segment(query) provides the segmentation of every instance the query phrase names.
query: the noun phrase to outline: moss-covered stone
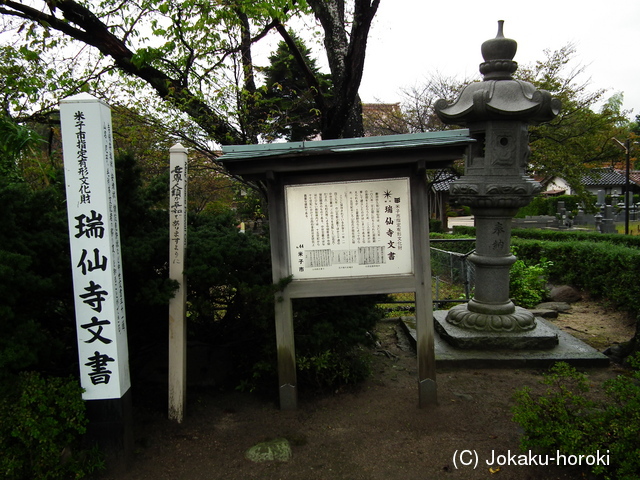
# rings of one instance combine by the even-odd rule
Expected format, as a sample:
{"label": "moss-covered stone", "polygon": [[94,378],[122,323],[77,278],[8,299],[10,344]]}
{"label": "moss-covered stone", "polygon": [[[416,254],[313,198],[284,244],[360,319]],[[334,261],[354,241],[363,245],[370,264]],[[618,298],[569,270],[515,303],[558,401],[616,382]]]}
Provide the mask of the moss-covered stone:
{"label": "moss-covered stone", "polygon": [[245,453],[245,458],[253,462],[261,462],[276,461],[285,462],[290,460],[292,456],[292,453],[289,441],[283,437],[276,439],[259,443],[248,449]]}

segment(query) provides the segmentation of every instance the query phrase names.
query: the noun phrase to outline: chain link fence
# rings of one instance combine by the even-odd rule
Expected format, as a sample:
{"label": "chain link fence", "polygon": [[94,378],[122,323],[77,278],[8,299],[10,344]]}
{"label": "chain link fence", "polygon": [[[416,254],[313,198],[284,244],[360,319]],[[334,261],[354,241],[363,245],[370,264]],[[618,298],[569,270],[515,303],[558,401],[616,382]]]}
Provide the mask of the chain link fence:
{"label": "chain link fence", "polygon": [[439,306],[449,303],[455,303],[466,302],[472,297],[475,284],[475,265],[467,259],[475,250],[475,239],[432,239],[430,248],[432,277],[432,283],[434,306]]}
{"label": "chain link fence", "polygon": [[[447,304],[467,302],[473,295],[473,290],[475,283],[475,265],[467,259],[475,250],[475,239],[430,239],[430,248],[432,279],[432,296],[435,309],[442,308]],[[415,303],[415,297],[413,292],[392,295],[392,300],[387,303],[398,304],[399,308],[412,310]]]}

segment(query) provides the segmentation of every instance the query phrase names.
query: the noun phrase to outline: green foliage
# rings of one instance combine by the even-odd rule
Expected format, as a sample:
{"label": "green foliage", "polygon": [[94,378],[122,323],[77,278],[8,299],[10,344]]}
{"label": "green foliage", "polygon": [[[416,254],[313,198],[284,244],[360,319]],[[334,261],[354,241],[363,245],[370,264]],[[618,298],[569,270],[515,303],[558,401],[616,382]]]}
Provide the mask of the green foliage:
{"label": "green foliage", "polygon": [[607,242],[572,241],[568,240],[552,241],[528,240],[512,237],[512,243],[517,249],[519,258],[529,262],[538,262],[545,257],[553,262],[548,268],[549,278],[554,281],[573,285],[587,290],[597,298],[606,298],[619,308],[635,313],[640,312],[640,291],[638,287],[637,274],[640,268],[640,255],[637,248],[631,248]]}
{"label": "green foliage", "polygon": [[0,474],[7,480],[82,478],[104,466],[101,456],[97,450],[83,450],[81,446],[81,436],[86,432],[85,404],[81,397],[82,391],[76,380],[53,377],[46,378],[34,372],[21,373],[14,389],[7,391],[7,384],[0,401]]}
{"label": "green foliage", "polygon": [[54,370],[61,374],[69,374],[68,365],[73,365],[73,351],[63,345],[75,345],[72,317],[73,307],[66,213],[60,184],[41,190],[33,191],[24,183],[10,184],[0,179],[0,222],[4,226],[0,231],[0,381],[26,368]]}
{"label": "green foliage", "polygon": [[[235,366],[232,381],[243,390],[270,391],[276,384],[276,352],[274,310],[274,296],[278,287],[273,285],[271,276],[270,245],[267,236],[238,233],[237,223],[231,214],[216,216],[201,213],[190,220],[187,279],[189,284],[189,335],[193,338],[216,345],[230,347],[231,363]],[[372,340],[369,333],[383,313],[376,308],[377,296],[311,299],[294,300],[294,326],[297,358],[301,361],[299,385],[314,388],[332,388],[345,383],[354,383],[367,375],[366,359],[358,353],[357,345],[365,345]]]}
{"label": "green foliage", "polygon": [[154,319],[166,315],[168,302],[173,295],[176,285],[168,279],[168,267],[167,263],[168,247],[169,216],[166,210],[156,207],[165,203],[168,197],[168,172],[143,185],[140,168],[136,159],[129,155],[116,157],[116,170],[124,285],[129,331],[134,341],[140,336],[149,337],[149,331],[162,331],[162,329],[149,328]]}
{"label": "green foliage", "polygon": [[557,451],[567,455],[593,455],[597,452],[610,455],[608,465],[594,465],[591,470],[594,474],[602,475],[604,479],[635,480],[640,474],[640,370],[640,358],[636,357],[632,362],[636,370],[630,375],[620,375],[605,382],[602,389],[606,396],[599,399],[591,394],[589,378],[564,362],[557,363],[541,382],[548,387],[543,395],[535,395],[529,387],[516,391],[513,418],[525,431],[521,444],[522,449],[553,454]]}
{"label": "green foliage", "polygon": [[298,355],[296,359],[299,380],[301,384],[310,385],[320,390],[327,388],[332,389],[341,385],[354,385],[366,379],[371,375],[370,354],[361,348],[354,348],[351,352],[342,354],[337,353],[331,350],[327,350],[311,357]]}
{"label": "green foliage", "polygon": [[429,219],[429,232],[434,232],[441,233],[443,232],[442,221],[437,219]]}
{"label": "green foliage", "polygon": [[546,286],[549,268],[554,264],[545,260],[529,265],[519,258],[512,266],[510,270],[510,277],[509,290],[512,301],[517,305],[526,308],[532,308],[546,299],[548,292]]}
{"label": "green foliage", "polygon": [[[9,93],[0,100],[2,108],[13,116],[32,117],[54,110],[59,99],[83,91],[91,92],[113,104],[120,100],[185,143],[208,155],[214,163],[219,145],[254,143],[260,138],[274,134],[269,121],[279,115],[261,116],[256,108],[267,89],[258,86],[260,67],[254,65],[255,51],[270,33],[294,23],[288,20],[314,15],[319,21],[301,22],[306,33],[311,28],[313,36],[325,34],[327,45],[338,45],[328,52],[334,83],[345,87],[332,102],[302,106],[306,120],[330,117],[335,136],[349,136],[354,119],[347,120],[343,110],[351,109],[362,75],[367,34],[378,3],[353,10],[340,1],[322,2],[312,10],[307,1],[281,0],[243,0],[207,2],[154,0],[141,2],[132,0],[91,2],[70,0],[49,5],[49,0],[37,0],[30,7],[14,2],[4,3],[0,13],[3,19],[3,30],[12,45],[0,51],[0,87]],[[315,77],[309,83],[322,90],[326,77],[310,62],[306,72]],[[300,119],[290,110],[280,112],[286,123],[290,117],[296,130]],[[333,67],[336,61],[342,69]]]}
{"label": "green foliage", "polygon": [[263,121],[265,136],[270,141],[281,138],[291,141],[310,140],[321,132],[321,118],[315,98],[316,93],[322,95],[329,100],[332,86],[329,75],[320,73],[315,60],[311,58],[311,50],[291,31],[291,36],[310,71],[318,80],[321,92],[317,92],[316,87],[310,87],[305,79],[304,73],[285,42],[280,42],[275,52],[269,56],[270,65],[264,68],[265,79],[264,94],[259,102],[261,111],[265,117]]}
{"label": "green foliage", "polygon": [[547,177],[559,176],[569,182],[573,188],[581,194],[585,193],[580,179],[587,170],[588,164],[601,164],[619,158],[620,154],[611,138],[621,135],[624,130],[623,126],[626,122],[625,113],[620,110],[620,103],[614,98],[607,102],[603,108],[597,112],[591,109],[604,97],[604,90],[591,91],[588,80],[582,80],[585,70],[584,66],[573,66],[576,50],[575,45],[569,44],[555,51],[545,50],[546,58],[538,61],[534,65],[521,67],[515,75],[519,78],[530,82],[537,88],[546,90],[562,102],[562,109],[559,115],[550,122],[530,127],[530,138],[531,154],[529,162],[533,171],[542,176]]}
{"label": "green foliage", "polygon": [[18,161],[21,156],[32,151],[42,140],[34,131],[28,128],[17,124],[6,116],[0,116],[0,176],[10,181],[19,181],[21,177],[18,171]]}
{"label": "green foliage", "polygon": [[[529,205],[520,208],[516,216],[518,218],[523,218],[527,216],[533,216],[546,215],[555,216],[558,211],[558,202],[563,201],[567,212],[577,212],[578,208],[584,203],[584,198],[573,195],[562,195],[549,197],[536,196]],[[586,210],[590,211],[594,209],[596,198],[595,196],[590,196],[586,206]]]}
{"label": "green foliage", "polygon": [[381,300],[381,296],[350,296],[346,297],[313,298],[294,300],[294,325],[296,329],[296,345],[302,355],[319,355],[328,349],[341,354],[349,354],[354,346],[361,344],[368,344],[371,340],[370,333],[378,320],[383,317],[382,313],[377,307],[377,303]]}
{"label": "green foliage", "polygon": [[[216,322],[227,325],[225,328],[237,330],[238,335],[243,330],[242,317],[253,317],[255,323],[268,322],[260,306],[266,301],[271,301],[274,293],[271,278],[269,238],[248,232],[244,234],[239,233],[236,220],[230,211],[220,215],[211,215],[204,212],[189,219],[187,262],[188,291],[191,304],[190,319],[194,322],[194,326]],[[267,316],[273,315],[268,311]]]}
{"label": "green foliage", "polygon": [[[436,232],[430,232],[429,238],[436,241],[430,243],[430,246],[433,247],[451,252],[455,252],[463,254],[467,254],[475,249],[475,236],[473,236],[462,234],[452,234]],[[468,240],[466,241],[457,241],[459,240]]]}
{"label": "green foliage", "polygon": [[[0,382],[8,381],[20,371],[29,369],[60,375],[77,374],[76,327],[74,314],[67,218],[63,182],[55,182],[44,188],[35,191],[25,183],[9,183],[0,178],[0,221],[4,227],[0,231]],[[125,293],[130,344],[133,359],[144,342],[148,345],[161,340],[166,342],[166,322],[158,322],[158,318],[166,318],[168,300],[173,294],[174,283],[167,279],[168,231],[169,214],[156,206],[159,201],[166,201],[168,194],[166,177],[161,189],[153,182],[143,188],[134,160],[128,156],[116,159]]]}
{"label": "green foliage", "polygon": [[461,235],[475,238],[476,234],[476,230],[475,227],[471,226],[459,225],[453,226],[452,233],[454,235]]}
{"label": "green foliage", "polygon": [[[594,297],[606,299],[618,308],[637,314],[640,310],[640,288],[637,281],[637,273],[640,268],[640,237],[586,232],[552,231],[533,229],[512,229],[512,244],[517,250],[519,258],[529,264],[534,264],[546,259],[553,263],[548,265],[548,277],[552,282],[571,284],[589,291]],[[456,234],[475,235],[475,227],[458,226],[453,228]]]}
{"label": "green foliage", "polygon": [[[528,265],[534,265],[549,260],[546,266],[546,273],[551,281],[571,284],[589,291],[595,297],[607,299],[619,308],[635,313],[640,312],[640,291],[636,279],[636,273],[640,267],[640,237],[584,232],[553,231],[534,229],[512,229],[512,244],[517,250],[518,258]],[[461,226],[453,228],[457,235],[467,234],[473,235],[476,228]],[[515,264],[512,270],[519,268]]]}
{"label": "green foliage", "polygon": [[296,346],[298,363],[299,383],[314,389],[334,389],[342,385],[355,384],[367,378],[370,374],[370,369],[368,352],[361,347],[372,347],[374,339],[371,332],[376,324],[385,314],[377,305],[381,300],[380,296],[351,296],[342,297],[298,299],[294,303],[294,326],[296,334]]}
{"label": "green foliage", "polygon": [[629,236],[614,234],[603,234],[596,232],[559,230],[529,229],[512,229],[512,237],[519,239],[526,239],[557,242],[569,242],[604,243],[614,244],[630,248],[640,248],[640,237],[636,236]]}
{"label": "green foliage", "polygon": [[[3,93],[0,99],[1,111],[14,118],[26,118],[34,112],[39,112],[54,109],[59,99],[69,95],[70,89],[83,83],[72,77],[77,71],[74,65],[67,64],[67,68],[58,68],[63,56],[58,48],[61,44],[60,39],[43,28],[41,35],[35,34],[39,30],[34,24],[27,28],[19,28],[19,33],[9,30],[12,23],[6,22],[3,31],[11,36],[11,41],[0,46],[0,89]],[[49,51],[54,52],[54,59],[49,55]],[[49,95],[55,91],[58,95]]]}
{"label": "green foliage", "polygon": [[[590,194],[581,196],[573,195],[564,195],[548,197],[536,196],[529,205],[520,208],[516,216],[518,218],[523,218],[527,216],[549,215],[554,217],[558,212],[558,203],[562,201],[565,205],[567,212],[577,213],[579,208],[582,207],[588,212],[595,213],[597,210],[595,205],[596,199],[595,195]],[[606,204],[610,205],[614,203],[610,195],[607,195],[605,199]],[[639,198],[636,194],[632,203],[637,203]]]}

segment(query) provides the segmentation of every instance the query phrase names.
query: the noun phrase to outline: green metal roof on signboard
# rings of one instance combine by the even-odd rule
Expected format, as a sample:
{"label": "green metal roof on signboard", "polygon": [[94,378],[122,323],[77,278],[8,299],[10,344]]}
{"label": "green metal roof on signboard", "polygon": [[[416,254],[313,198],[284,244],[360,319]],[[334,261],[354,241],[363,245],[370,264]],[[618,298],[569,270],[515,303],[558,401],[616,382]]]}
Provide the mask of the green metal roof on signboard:
{"label": "green metal roof on signboard", "polygon": [[467,129],[437,132],[354,138],[344,139],[251,145],[236,145],[223,147],[223,155],[219,158],[229,173],[249,179],[262,178],[277,174],[298,174],[311,175],[341,171],[345,172],[383,170],[388,170],[408,167],[434,169],[448,167],[457,159],[462,158],[469,144],[475,140],[470,137]]}
{"label": "green metal roof on signboard", "polygon": [[260,157],[311,156],[332,153],[336,154],[386,150],[387,149],[409,149],[419,147],[468,144],[472,140],[467,129],[411,134],[380,136],[352,138],[345,139],[295,142],[248,145],[234,145],[222,147],[223,155],[222,162],[246,159],[253,159]]}

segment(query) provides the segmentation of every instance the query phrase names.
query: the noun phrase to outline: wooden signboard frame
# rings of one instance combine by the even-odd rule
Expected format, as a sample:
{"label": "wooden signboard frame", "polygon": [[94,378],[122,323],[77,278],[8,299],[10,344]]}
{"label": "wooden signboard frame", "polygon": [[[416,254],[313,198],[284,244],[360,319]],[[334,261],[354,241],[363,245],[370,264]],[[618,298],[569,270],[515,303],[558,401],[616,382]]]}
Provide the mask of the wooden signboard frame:
{"label": "wooden signboard frame", "polygon": [[[437,133],[284,144],[224,147],[222,161],[229,171],[250,180],[266,181],[268,198],[273,281],[276,285],[292,276],[291,280],[276,294],[275,312],[280,404],[281,410],[297,409],[297,384],[292,300],[298,298],[415,292],[419,402],[420,407],[436,404],[437,398],[429,241],[428,189],[425,170],[450,166],[454,160],[461,158],[471,140],[466,129]],[[297,279],[291,262],[291,249],[289,243],[289,224],[300,219],[287,218],[286,187],[313,187],[325,183],[386,181],[391,179],[408,179],[410,196],[410,234],[413,267],[406,273]]]}
{"label": "wooden signboard frame", "polygon": [[[297,298],[409,292],[415,292],[419,394],[421,406],[437,402],[436,388],[434,342],[428,237],[427,199],[425,176],[406,171],[388,172],[382,171],[367,175],[363,178],[361,174],[341,176],[339,180],[362,181],[374,179],[382,180],[390,178],[409,178],[411,202],[411,212],[413,259],[413,273],[365,277],[361,276],[354,277],[298,280],[294,278],[277,296],[275,304],[276,314],[276,334],[281,409],[295,409],[297,405],[296,376],[292,299]],[[286,185],[314,184],[321,180],[317,176],[304,178],[279,176],[268,184],[273,278],[275,284],[292,274],[287,233],[288,222],[297,220],[286,218],[285,189]]]}

